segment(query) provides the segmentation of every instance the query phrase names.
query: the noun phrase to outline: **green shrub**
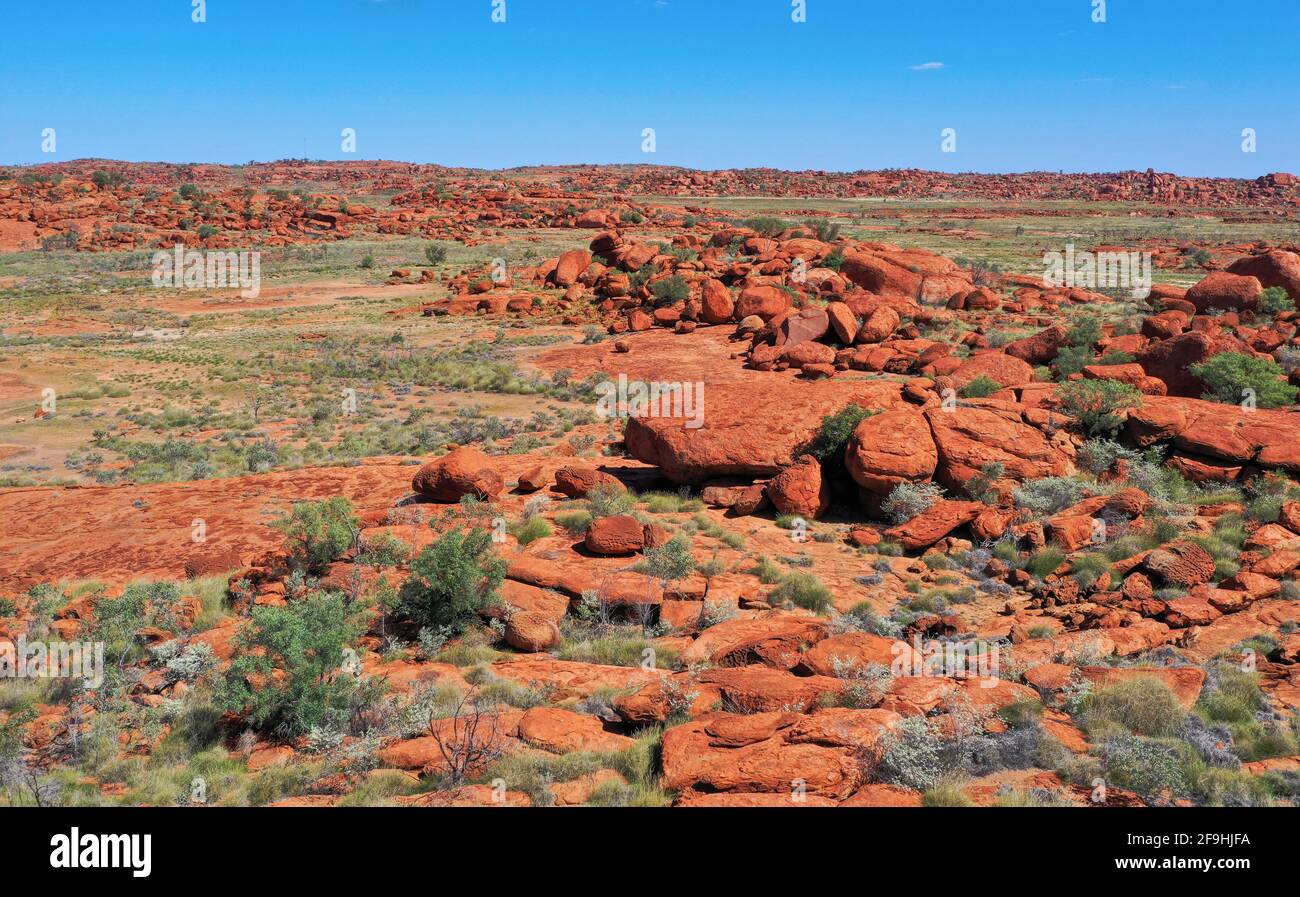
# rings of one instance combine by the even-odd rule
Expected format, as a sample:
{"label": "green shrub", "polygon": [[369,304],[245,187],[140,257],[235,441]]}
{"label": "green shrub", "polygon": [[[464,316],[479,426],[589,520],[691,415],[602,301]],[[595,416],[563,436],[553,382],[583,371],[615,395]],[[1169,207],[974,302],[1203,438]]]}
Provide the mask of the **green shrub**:
{"label": "green shrub", "polygon": [[362,541],[360,550],[355,563],[376,567],[388,568],[404,564],[410,557],[410,548],[406,543],[389,533],[380,533],[373,536],[365,537]]}
{"label": "green shrub", "polygon": [[971,807],[975,804],[954,784],[941,784],[926,790],[922,795],[922,807]]}
{"label": "green shrub", "polygon": [[583,536],[591,524],[594,518],[590,512],[583,510],[557,513],[554,518],[557,524],[574,536]]}
{"label": "green shrub", "polygon": [[1057,390],[1063,411],[1077,421],[1086,434],[1091,437],[1112,435],[1118,430],[1124,419],[1120,412],[1140,407],[1142,400],[1141,394],[1134,386],[1114,380],[1084,380],[1062,383]]}
{"label": "green shrub", "polygon": [[690,291],[689,285],[681,275],[674,274],[669,277],[651,283],[651,292],[654,298],[655,307],[669,306],[689,299]]}
{"label": "green shrub", "polygon": [[1132,790],[1145,797],[1157,797],[1166,792],[1176,795],[1184,793],[1188,785],[1184,771],[1185,753],[1180,743],[1126,735],[1115,735],[1105,740],[1101,751],[1107,781]]}
{"label": "green shrub", "polygon": [[1265,289],[1261,295],[1259,301],[1260,310],[1267,315],[1274,315],[1297,310],[1295,302],[1290,298],[1285,288],[1276,286]]}
{"label": "green shrub", "polygon": [[645,570],[646,574],[666,582],[672,582],[688,576],[695,568],[690,540],[683,534],[679,533],[662,545],[646,549],[645,554]]}
{"label": "green shrub", "polygon": [[317,570],[338,559],[351,547],[359,536],[360,524],[350,501],[338,495],[325,501],[294,504],[291,512],[272,524],[284,533],[291,564],[297,569]]}
{"label": "green shrub", "polygon": [[444,628],[456,634],[463,632],[476,615],[498,601],[497,591],[504,578],[506,562],[496,556],[490,534],[481,528],[465,532],[458,530],[446,533],[421,551],[411,564],[409,577],[401,589],[401,609],[418,627]]}
{"label": "green shrub", "polygon": [[856,404],[850,404],[834,414],[823,416],[819,430],[807,447],[807,451],[823,462],[842,462],[847,443],[853,431],[861,421],[873,414],[873,412]]}
{"label": "green shrub", "polygon": [[631,492],[618,486],[610,485],[598,485],[590,490],[586,496],[590,513],[595,517],[602,517],[622,515],[628,514],[635,507],[636,497]]}
{"label": "green shrub", "polygon": [[1136,735],[1163,737],[1175,735],[1181,728],[1186,712],[1171,689],[1161,680],[1149,675],[1117,682],[1091,691],[1083,697],[1081,705],[1086,729],[1098,729],[1108,724],[1116,724]]}
{"label": "green shrub", "polygon": [[903,482],[894,487],[881,505],[881,510],[888,515],[894,524],[899,525],[911,520],[942,499],[943,488],[934,482],[913,483]]}
{"label": "green shrub", "polygon": [[425,248],[424,253],[426,258],[431,265],[440,265],[445,261],[448,253],[447,247],[439,243],[430,243]]}
{"label": "green shrub", "polygon": [[802,608],[819,613],[826,613],[833,605],[833,596],[830,590],[813,574],[801,572],[792,572],[785,575],[777,586],[769,595],[769,602],[775,605],[790,603]]}
{"label": "green shrub", "polygon": [[1235,352],[1224,352],[1213,356],[1205,362],[1191,365],[1189,371],[1204,382],[1207,390],[1202,397],[1212,401],[1235,404],[1252,395],[1258,408],[1275,408],[1294,404],[1300,389],[1285,382],[1285,372],[1274,360]]}
{"label": "green shrub", "polygon": [[525,520],[519,521],[511,526],[510,531],[521,546],[525,546],[538,539],[552,534],[552,528],[545,518],[538,516],[532,516]]}
{"label": "green shrub", "polygon": [[987,397],[1003,389],[1003,385],[988,375],[981,374],[962,387],[959,394],[964,398],[982,398]]}
{"label": "green shrub", "polygon": [[219,703],[224,709],[247,714],[253,725],[261,729],[278,731],[291,737],[307,733],[312,727],[343,729],[358,680],[343,670],[344,650],[365,628],[354,611],[339,593],[322,593],[282,606],[254,607],[250,621],[238,635],[238,649],[219,691]]}
{"label": "green shrub", "polygon": [[744,226],[765,237],[774,237],[786,230],[786,222],[778,217],[770,216],[755,216],[747,219],[743,222]]}
{"label": "green shrub", "polygon": [[1040,579],[1056,571],[1065,560],[1065,553],[1055,547],[1046,547],[1033,553],[1029,558],[1024,568]]}

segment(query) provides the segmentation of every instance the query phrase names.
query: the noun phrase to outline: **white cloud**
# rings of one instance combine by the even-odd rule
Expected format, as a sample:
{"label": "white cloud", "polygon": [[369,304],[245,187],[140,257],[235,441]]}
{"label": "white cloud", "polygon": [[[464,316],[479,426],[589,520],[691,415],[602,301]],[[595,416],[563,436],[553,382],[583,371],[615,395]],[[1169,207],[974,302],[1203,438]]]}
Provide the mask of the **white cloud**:
{"label": "white cloud", "polygon": [[910,66],[912,70],[916,71],[935,70],[945,68],[945,63],[936,61],[934,62],[927,62],[922,64]]}

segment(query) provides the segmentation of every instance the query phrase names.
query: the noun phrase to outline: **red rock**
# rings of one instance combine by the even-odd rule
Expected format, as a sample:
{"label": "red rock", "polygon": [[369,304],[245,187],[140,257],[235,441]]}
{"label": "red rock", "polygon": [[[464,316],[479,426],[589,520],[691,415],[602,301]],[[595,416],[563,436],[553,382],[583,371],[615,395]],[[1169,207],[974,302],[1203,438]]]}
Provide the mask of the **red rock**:
{"label": "red rock", "polygon": [[840,343],[848,346],[853,344],[857,335],[859,323],[849,306],[843,302],[833,301],[827,305],[826,312],[830,321],[831,327]]}
{"label": "red rock", "polygon": [[535,707],[526,711],[518,721],[516,733],[518,738],[528,745],[557,754],[568,754],[576,751],[599,752],[621,752],[635,745],[634,739],[607,731],[599,719],[593,716],[555,707]]}
{"label": "red rock", "polygon": [[811,521],[824,514],[830,503],[830,485],[823,477],[820,463],[813,455],[804,455],[770,481],[767,488],[767,496],[780,513],[797,515]]}
{"label": "red rock", "polygon": [[1205,384],[1189,370],[1190,366],[1204,361],[1221,352],[1236,351],[1241,347],[1238,341],[1229,337],[1213,337],[1197,332],[1188,332],[1172,338],[1152,343],[1137,356],[1137,361],[1148,375],[1162,380],[1166,385],[1168,394],[1172,396],[1201,396],[1205,391]]}
{"label": "red rock", "polygon": [[1069,344],[1066,327],[1059,325],[1055,325],[1036,334],[1007,344],[1003,349],[1005,353],[1033,365],[1047,364],[1054,359],[1060,350]]}
{"label": "red rock", "polygon": [[884,496],[901,482],[929,480],[938,465],[938,455],[928,421],[919,411],[902,409],[869,416],[857,425],[846,446],[845,465],[855,482],[865,489]]}
{"label": "red rock", "polygon": [[1073,446],[1064,439],[1050,439],[1038,428],[1025,423],[1019,411],[1011,409],[960,405],[950,411],[934,408],[926,412],[938,453],[937,478],[951,489],[959,489],[987,464],[995,462],[1003,464],[1005,477],[1021,481],[1068,474],[1073,471]]}
{"label": "red rock", "polygon": [[1032,366],[1020,359],[1002,352],[986,351],[971,356],[951,373],[956,388],[960,389],[981,376],[986,376],[1005,387],[1016,387],[1026,385],[1034,380],[1034,374]]}
{"label": "red rock", "polygon": [[683,663],[707,663],[717,667],[738,666],[761,663],[787,670],[799,663],[801,649],[828,636],[829,628],[825,621],[801,615],[773,611],[752,617],[736,617],[705,629],[693,643],[680,654]]}
{"label": "red rock", "polygon": [[584,543],[587,549],[596,554],[609,556],[632,554],[644,548],[644,527],[636,518],[628,515],[615,515],[599,518],[592,522],[586,533]]}
{"label": "red rock", "polygon": [[1272,249],[1261,254],[1238,259],[1225,269],[1232,274],[1256,278],[1264,288],[1277,287],[1283,288],[1293,300],[1300,301],[1300,255],[1294,252]]}
{"label": "red rock", "polygon": [[508,644],[520,650],[533,653],[546,651],[558,644],[560,640],[560,634],[556,623],[544,614],[527,611],[522,611],[511,614],[506,624],[504,637]]}
{"label": "red rock", "polygon": [[906,549],[916,549],[926,547],[934,544],[957,528],[975,519],[985,507],[982,503],[950,500],[941,500],[911,520],[886,530],[885,537],[899,542]]}
{"label": "red rock", "polygon": [[569,466],[557,470],[555,476],[555,489],[561,493],[572,498],[581,498],[587,496],[590,491],[597,488],[626,491],[626,488],[618,478],[605,472],[583,467]]}
{"label": "red rock", "polygon": [[[787,351],[797,346],[821,339],[826,335],[830,327],[830,320],[826,311],[813,305],[786,317],[777,328],[777,345],[785,347]],[[832,349],[830,358],[835,357]],[[826,345],[825,349],[831,349]]]}
{"label": "red rock", "polygon": [[1144,564],[1146,570],[1160,575],[1166,583],[1190,587],[1208,582],[1214,577],[1215,561],[1202,547],[1191,541],[1177,541],[1151,551],[1146,557]]}
{"label": "red rock", "polygon": [[1198,313],[1205,313],[1213,309],[1222,309],[1235,311],[1252,310],[1258,306],[1259,298],[1263,288],[1259,280],[1252,276],[1244,276],[1222,271],[1212,273],[1190,288],[1185,296],[1187,300],[1196,306]]}
{"label": "red rock", "polygon": [[913,650],[906,642],[863,632],[850,632],[824,639],[805,652],[800,659],[800,667],[816,675],[831,676],[840,675],[843,667],[847,665],[864,669],[873,663],[891,669],[896,662],[904,665],[904,669],[911,669],[913,661]]}
{"label": "red rock", "polygon": [[793,714],[755,715],[740,719],[754,734],[737,745],[735,735],[719,741],[709,728],[729,734],[731,727],[721,725],[732,720],[734,715],[718,715],[709,719],[695,720],[668,730],[664,734],[662,753],[665,786],[677,790],[794,792],[801,785],[817,795],[846,797],[860,779],[860,774],[846,762],[845,752],[808,745],[791,748],[777,735],[781,729],[789,728],[796,719]]}
{"label": "red rock", "polygon": [[840,273],[846,278],[873,293],[884,295],[897,295],[915,298],[920,294],[923,279],[921,275],[872,252],[858,250],[845,253]]}
{"label": "red rock", "polygon": [[434,501],[445,503],[455,503],[468,494],[484,500],[497,496],[504,488],[503,478],[491,460],[479,450],[462,445],[436,461],[430,462],[421,467],[412,479],[412,489],[417,493]]}
{"label": "red rock", "polygon": [[900,317],[897,311],[891,307],[881,306],[870,313],[858,331],[855,338],[857,343],[879,343],[889,337],[898,327],[900,323]]}
{"label": "red rock", "polygon": [[562,254],[552,275],[556,285],[562,287],[569,287],[575,284],[578,279],[591,263],[592,257],[590,253],[584,250],[576,249]]}
{"label": "red rock", "polygon": [[701,284],[701,319],[708,324],[721,324],[730,321],[734,317],[735,304],[730,292],[722,282],[712,278],[705,278]]}
{"label": "red rock", "polygon": [[835,350],[831,347],[822,343],[805,341],[781,350],[780,358],[794,368],[803,368],[815,365],[831,365],[835,359]]}
{"label": "red rock", "polygon": [[742,318],[752,315],[758,316],[765,322],[782,313],[788,311],[791,306],[791,299],[788,293],[776,286],[749,286],[742,291],[736,304],[735,314]]}
{"label": "red rock", "polygon": [[684,420],[643,416],[629,418],[624,434],[627,452],[638,460],[659,467],[668,478],[679,483],[696,483],[727,476],[770,477],[791,465],[820,428],[822,417],[841,411],[848,403],[885,409],[901,405],[899,386],[893,383],[877,383],[824,381],[817,383],[767,381],[762,383],[710,384],[703,427],[688,429]]}

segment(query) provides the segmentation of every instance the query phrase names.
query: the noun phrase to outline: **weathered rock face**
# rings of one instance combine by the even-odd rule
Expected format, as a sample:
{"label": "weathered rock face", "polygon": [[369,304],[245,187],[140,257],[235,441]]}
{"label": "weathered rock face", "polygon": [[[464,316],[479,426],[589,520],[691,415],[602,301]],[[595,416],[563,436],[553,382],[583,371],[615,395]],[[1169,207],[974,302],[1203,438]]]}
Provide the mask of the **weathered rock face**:
{"label": "weathered rock face", "polygon": [[1263,288],[1259,280],[1252,276],[1246,276],[1225,272],[1214,272],[1190,288],[1186,295],[1186,300],[1194,305],[1197,312],[1202,314],[1215,309],[1237,311],[1242,311],[1256,308]]}
{"label": "weathered rock face", "polygon": [[1129,435],[1140,447],[1171,440],[1176,449],[1202,456],[1236,462],[1253,462],[1262,466],[1300,472],[1300,440],[1295,439],[1300,427],[1300,412],[1290,409],[1258,409],[1248,412],[1238,406],[1187,398],[1147,397],[1141,407],[1131,411],[1126,426]]}
{"label": "weathered rock face", "polygon": [[886,530],[886,537],[896,540],[906,549],[924,548],[934,544],[957,528],[974,520],[987,506],[979,502],[941,500],[909,521]]}
{"label": "weathered rock face", "polygon": [[[777,345],[785,347],[787,351],[797,346],[821,339],[825,336],[830,328],[830,320],[827,312],[823,309],[811,306],[786,317],[777,330]],[[822,348],[830,349],[829,345]],[[831,354],[833,359],[833,349]]]}
{"label": "weathered rock face", "polygon": [[778,711],[743,715],[718,713],[666,730],[663,743],[664,786],[678,791],[788,793],[798,780],[812,796],[846,799],[862,781],[860,757],[872,749],[902,717],[885,710],[850,710],[834,708],[806,716]]}
{"label": "weathered rock face", "polygon": [[951,489],[957,489],[980,472],[984,465],[994,462],[1003,464],[1005,477],[1022,481],[1050,476],[1065,475],[1073,471],[1074,448],[1063,433],[1050,439],[1041,430],[1025,422],[1017,407],[990,403],[982,405],[961,405],[946,411],[941,408],[925,411],[939,456],[935,478]]}
{"label": "weathered rock face", "polygon": [[735,303],[727,287],[719,280],[712,278],[706,278],[701,285],[701,319],[708,324],[720,324],[730,321],[734,316]]}
{"label": "weathered rock face", "polygon": [[903,405],[899,385],[894,383],[822,381],[815,383],[799,383],[786,380],[772,380],[759,383],[707,385],[704,425],[691,430],[682,419],[639,417],[629,418],[625,432],[626,450],[636,459],[659,467],[668,478],[679,483],[698,483],[708,479],[730,476],[772,477],[793,463],[800,449],[813,439],[824,417],[855,403],[871,409],[886,409]]}
{"label": "weathered rock face", "polygon": [[1014,341],[1003,347],[1005,353],[1032,365],[1047,364],[1055,358],[1058,352],[1069,344],[1066,326],[1055,325],[1029,337]]}
{"label": "weathered rock face", "polygon": [[950,374],[957,389],[961,389],[979,377],[986,376],[1005,387],[1017,387],[1025,385],[1033,381],[1034,373],[1031,365],[1017,357],[1001,352],[990,351],[976,354],[967,359]]}
{"label": "weathered rock face", "polygon": [[527,611],[522,611],[510,615],[505,628],[505,638],[508,644],[522,651],[531,652],[540,652],[548,650],[560,642],[560,633],[555,622],[542,613]]}
{"label": "weathered rock face", "polygon": [[719,667],[742,666],[753,664],[762,664],[781,669],[789,669],[799,662],[799,651],[825,638],[830,631],[827,622],[805,616],[780,612],[768,612],[760,616],[728,620],[704,630],[696,640],[681,653],[681,660],[686,663],[706,663]]}
{"label": "weathered rock face", "polygon": [[569,466],[557,470],[555,476],[555,489],[567,496],[577,498],[585,497],[591,491],[598,488],[624,492],[625,488],[618,478],[606,472],[584,467]]}
{"label": "weathered rock face", "polygon": [[591,254],[584,250],[572,250],[562,254],[553,273],[553,277],[556,285],[562,287],[572,286],[589,266],[592,260]]}
{"label": "weathered rock face", "polygon": [[627,515],[615,515],[596,519],[591,524],[586,533],[584,543],[587,549],[596,554],[608,556],[632,554],[644,548],[644,525],[634,517]]}
{"label": "weathered rock face", "polygon": [[1149,552],[1144,562],[1145,569],[1149,572],[1156,573],[1167,583],[1172,585],[1190,587],[1207,583],[1213,578],[1215,570],[1215,562],[1206,550],[1196,543],[1188,541],[1178,541]]}
{"label": "weathered rock face", "polygon": [[471,495],[484,500],[494,497],[504,490],[504,481],[491,459],[479,450],[466,446],[462,446],[453,450],[442,458],[424,465],[415,475],[412,480],[413,491],[434,501],[448,503],[458,502],[464,495]]}
{"label": "weathered rock face", "polygon": [[1188,370],[1191,365],[1202,362],[1220,352],[1239,351],[1242,347],[1238,341],[1230,337],[1215,337],[1199,332],[1188,332],[1166,339],[1151,343],[1137,357],[1137,361],[1148,375],[1162,380],[1166,385],[1168,394],[1174,396],[1200,396],[1206,391],[1202,381]]}
{"label": "weathered rock face", "polygon": [[742,318],[752,315],[758,316],[765,322],[790,309],[792,302],[790,295],[780,288],[772,286],[759,285],[748,287],[742,291],[736,304],[735,314]]}
{"label": "weathered rock face", "polygon": [[845,453],[845,465],[853,479],[863,488],[884,496],[902,481],[927,481],[935,472],[938,462],[938,454],[929,423],[921,412],[909,408],[885,412],[868,417],[858,424],[848,442]]}
{"label": "weathered rock face", "polygon": [[785,469],[768,483],[767,494],[769,499],[779,512],[785,514],[794,514],[809,520],[819,517],[829,508],[831,497],[829,483],[824,479],[820,462],[811,454],[799,457],[795,464]]}
{"label": "weathered rock face", "polygon": [[1238,259],[1228,266],[1227,271],[1232,274],[1256,278],[1264,288],[1279,287],[1285,289],[1293,300],[1300,300],[1300,254],[1282,250],[1270,250],[1261,254]]}

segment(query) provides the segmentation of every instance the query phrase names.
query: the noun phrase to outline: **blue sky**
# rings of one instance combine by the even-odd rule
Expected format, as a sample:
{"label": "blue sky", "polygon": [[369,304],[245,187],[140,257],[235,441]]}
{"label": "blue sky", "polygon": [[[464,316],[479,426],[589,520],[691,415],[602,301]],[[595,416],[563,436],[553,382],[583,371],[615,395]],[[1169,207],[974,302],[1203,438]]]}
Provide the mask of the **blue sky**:
{"label": "blue sky", "polygon": [[[706,168],[762,166],[846,170],[909,166],[951,171],[1108,170],[1157,168],[1183,174],[1249,177],[1276,170],[1300,171],[1300,65],[1293,46],[1300,31],[1300,0],[1108,0],[1105,24],[1092,23],[1092,0],[807,0],[807,22],[791,22],[791,0],[506,0],[506,23],[491,22],[491,0],[206,0],[206,23],[191,22],[191,0],[115,0],[111,2],[6,0],[0,42],[0,164],[55,161],[94,156],[141,161],[240,162],[290,157],[388,159],[482,167],[554,163],[648,162]],[[57,154],[41,153],[41,130],[56,128]],[[1258,152],[1241,152],[1243,127],[1258,132]],[[341,153],[339,132],[356,130],[356,154]],[[939,151],[944,128],[957,131],[957,153]],[[643,128],[655,128],[657,152],[641,152]]]}

